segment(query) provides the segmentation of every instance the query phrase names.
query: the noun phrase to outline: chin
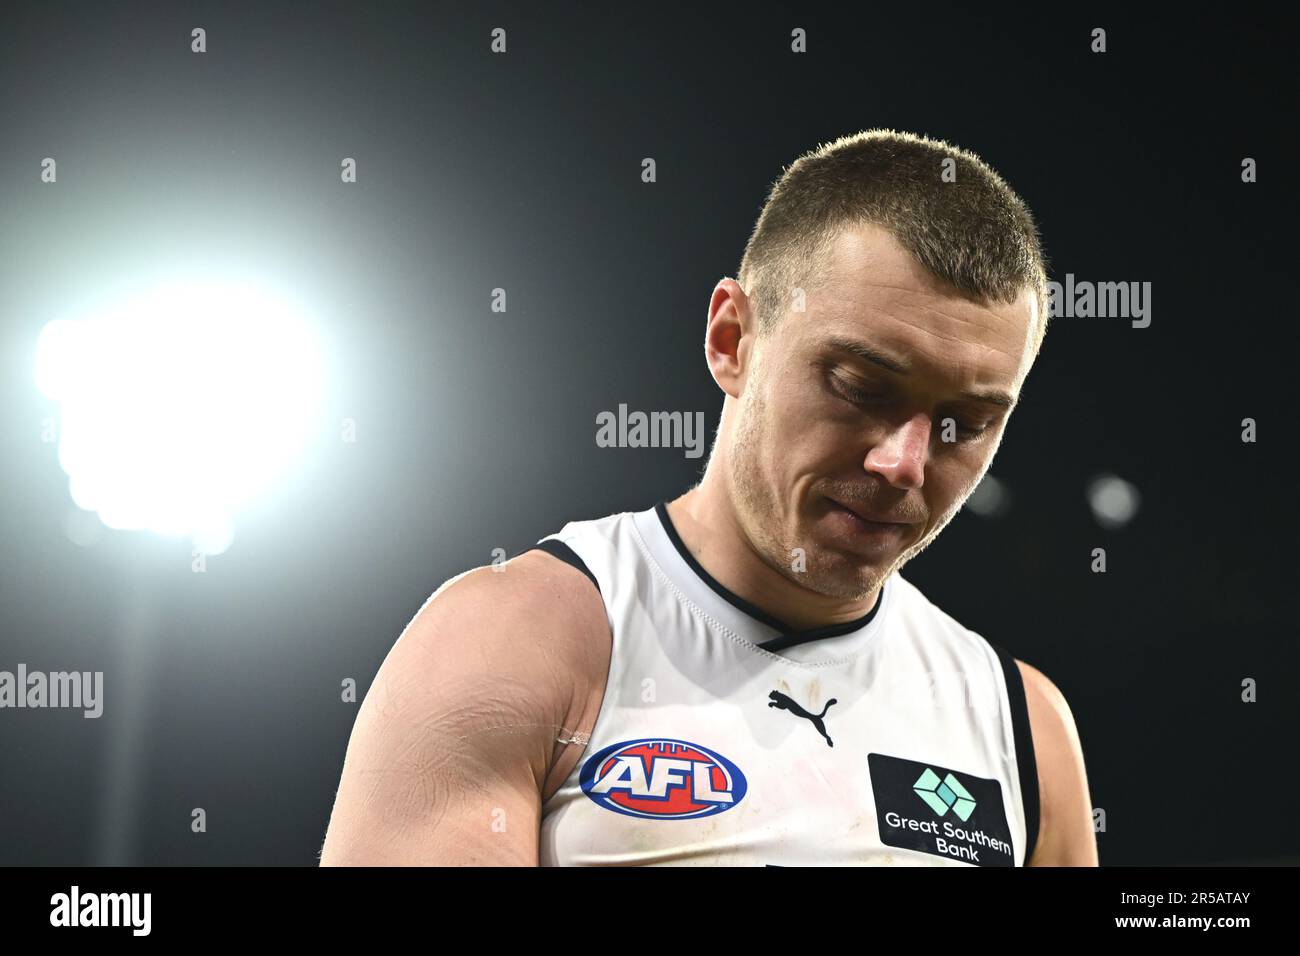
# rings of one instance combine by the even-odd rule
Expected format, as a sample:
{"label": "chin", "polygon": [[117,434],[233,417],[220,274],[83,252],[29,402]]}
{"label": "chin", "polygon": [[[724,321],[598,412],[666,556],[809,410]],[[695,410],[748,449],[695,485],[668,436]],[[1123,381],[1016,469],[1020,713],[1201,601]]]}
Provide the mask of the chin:
{"label": "chin", "polygon": [[863,597],[885,579],[887,571],[876,560],[832,551],[826,553],[831,557],[814,568],[810,562],[809,574],[804,584],[812,590],[829,597],[848,599],[859,599]]}

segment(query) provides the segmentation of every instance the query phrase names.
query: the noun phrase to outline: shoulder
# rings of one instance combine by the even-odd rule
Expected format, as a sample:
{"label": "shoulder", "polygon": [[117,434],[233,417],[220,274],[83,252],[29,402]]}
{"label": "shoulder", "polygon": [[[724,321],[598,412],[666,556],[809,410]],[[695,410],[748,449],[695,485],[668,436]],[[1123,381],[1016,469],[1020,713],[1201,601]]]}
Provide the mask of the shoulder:
{"label": "shoulder", "polygon": [[1067,702],[1063,694],[1055,684],[1037,668],[1017,658],[1015,662],[1022,676],[1027,699],[1033,709],[1035,703],[1042,714],[1051,714],[1058,729],[1063,729],[1066,722],[1073,728],[1073,718]]}
{"label": "shoulder", "polygon": [[[606,625],[604,604],[591,578],[573,565],[543,550],[529,550],[503,563],[471,569],[446,581],[426,600],[398,641],[435,631],[439,639],[458,640],[455,635],[466,635],[482,647],[485,643],[511,645],[512,651],[528,656],[538,640],[548,641],[543,651],[549,657],[571,645],[581,646],[584,637]],[[520,646],[516,637],[526,637],[530,643]]]}
{"label": "shoulder", "polygon": [[1023,686],[1037,751],[1040,727],[1044,745],[1053,747],[1060,744],[1062,736],[1074,730],[1073,719],[1064,695],[1040,670],[1014,657],[999,644],[963,624],[934,603],[918,588],[899,574],[895,574],[893,597],[903,608],[905,615],[920,620],[927,632],[939,632],[970,647],[976,648],[996,669],[1000,663],[1002,671],[1009,680],[1013,678],[1011,667],[1013,661]]}
{"label": "shoulder", "polygon": [[1017,658],[1016,663],[1023,682],[1039,783],[1041,823],[1032,865],[1097,865],[1091,803],[1082,747],[1072,711],[1063,693],[1042,671]]}
{"label": "shoulder", "polygon": [[891,614],[906,628],[927,639],[940,641],[949,648],[960,649],[963,653],[964,666],[1006,671],[1012,659],[1000,646],[961,622],[935,603],[913,583],[896,572],[889,582],[890,590]]}
{"label": "shoulder", "polygon": [[906,626],[913,627],[927,634],[936,634],[977,646],[985,646],[986,642],[979,634],[971,630],[934,602],[916,585],[896,571],[887,582],[891,613]]}
{"label": "shoulder", "polygon": [[[382,742],[401,741],[400,750],[446,751],[447,740],[474,741],[503,762],[515,758],[510,747],[523,747],[535,764],[539,782],[555,762],[556,729],[581,726],[604,688],[612,648],[607,617],[600,594],[583,572],[545,552],[530,550],[501,564],[472,569],[447,580],[425,601],[389,650],[367,692],[357,719],[362,732]],[[505,735],[488,730],[507,726],[519,729]]]}
{"label": "shoulder", "polygon": [[603,680],[610,650],[607,620],[599,592],[582,572],[549,554],[531,550],[498,565],[475,568],[452,577],[435,590],[401,632],[385,658],[367,695],[366,709],[391,718],[405,713],[418,723],[434,712],[466,723],[468,729],[489,715],[484,710],[508,710],[512,718],[538,727],[571,719],[576,702],[585,699],[594,682]]}

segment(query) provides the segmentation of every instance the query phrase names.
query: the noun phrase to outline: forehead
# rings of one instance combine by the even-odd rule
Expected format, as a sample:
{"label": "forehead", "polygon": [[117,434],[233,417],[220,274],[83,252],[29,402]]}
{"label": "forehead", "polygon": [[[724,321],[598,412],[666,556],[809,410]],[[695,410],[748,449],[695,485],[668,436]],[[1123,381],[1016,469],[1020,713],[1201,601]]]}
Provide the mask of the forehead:
{"label": "forehead", "polygon": [[868,224],[844,230],[835,241],[828,256],[823,281],[808,291],[803,321],[783,322],[805,347],[817,348],[834,339],[856,340],[887,351],[919,368],[986,382],[1018,387],[1030,368],[1036,323],[1037,298],[1028,287],[1014,303],[977,303],[965,297],[959,290],[929,274],[887,230]]}

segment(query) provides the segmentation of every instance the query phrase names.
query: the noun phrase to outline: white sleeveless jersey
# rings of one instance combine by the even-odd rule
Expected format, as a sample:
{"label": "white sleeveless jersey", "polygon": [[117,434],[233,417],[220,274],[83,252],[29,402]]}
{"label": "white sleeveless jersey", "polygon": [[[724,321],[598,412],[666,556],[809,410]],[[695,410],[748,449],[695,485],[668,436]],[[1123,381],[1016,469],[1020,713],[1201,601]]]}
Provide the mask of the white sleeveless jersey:
{"label": "white sleeveless jersey", "polygon": [[871,612],[856,621],[812,631],[794,631],[717,583],[684,547],[662,503],[652,509],[570,523],[537,545],[588,573],[603,598],[612,634],[612,653],[603,701],[582,757],[557,792],[542,805],[540,865],[762,865],[1024,866],[1039,830],[1037,777],[1022,680],[1011,655],[941,612],[897,572],[887,579]]}

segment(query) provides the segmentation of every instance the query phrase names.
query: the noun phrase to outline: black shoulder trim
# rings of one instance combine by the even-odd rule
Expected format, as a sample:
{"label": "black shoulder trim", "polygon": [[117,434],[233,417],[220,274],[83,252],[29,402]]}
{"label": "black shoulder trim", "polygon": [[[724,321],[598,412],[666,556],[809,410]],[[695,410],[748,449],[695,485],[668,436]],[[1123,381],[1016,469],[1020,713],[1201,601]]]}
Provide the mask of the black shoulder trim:
{"label": "black shoulder trim", "polygon": [[989,641],[999,658],[1003,670],[1012,719],[1013,732],[1026,825],[1027,841],[1024,859],[1026,866],[1034,851],[1039,834],[1040,818],[1039,783],[1032,735],[1022,674],[1012,655],[999,645]]}
{"label": "black shoulder trim", "polygon": [[576,568],[588,577],[600,593],[600,586],[594,575],[579,555],[568,545],[557,539],[547,539],[524,551],[541,550]]}

